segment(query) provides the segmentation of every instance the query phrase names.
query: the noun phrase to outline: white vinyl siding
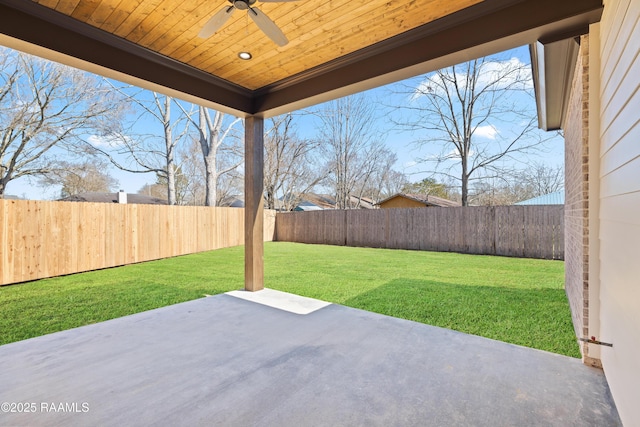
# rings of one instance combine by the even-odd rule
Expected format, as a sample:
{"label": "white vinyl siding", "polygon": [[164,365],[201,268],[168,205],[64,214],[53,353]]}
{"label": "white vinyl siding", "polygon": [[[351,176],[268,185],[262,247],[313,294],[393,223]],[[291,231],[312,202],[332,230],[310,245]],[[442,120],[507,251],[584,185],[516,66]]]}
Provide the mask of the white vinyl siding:
{"label": "white vinyl siding", "polygon": [[640,406],[637,401],[640,394],[640,0],[606,0],[601,24],[600,103],[600,269],[601,336],[597,338],[614,344],[613,348],[603,348],[601,352],[603,367],[624,425],[640,425]]}

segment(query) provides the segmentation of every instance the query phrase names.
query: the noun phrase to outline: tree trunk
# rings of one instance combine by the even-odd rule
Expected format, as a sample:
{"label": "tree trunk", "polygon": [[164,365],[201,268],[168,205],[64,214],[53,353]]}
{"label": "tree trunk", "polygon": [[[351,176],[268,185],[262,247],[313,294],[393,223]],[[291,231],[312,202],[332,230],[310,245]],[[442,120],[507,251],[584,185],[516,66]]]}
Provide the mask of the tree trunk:
{"label": "tree trunk", "polygon": [[461,202],[462,206],[468,206],[468,186],[469,176],[467,170],[467,157],[463,155],[462,160],[461,186]]}
{"label": "tree trunk", "polygon": [[199,108],[198,124],[199,136],[205,167],[205,206],[217,206],[217,181],[218,177],[217,164],[217,157],[218,141],[220,129],[216,125],[220,122],[217,118],[212,121],[205,108],[201,106]]}
{"label": "tree trunk", "polygon": [[176,186],[174,162],[173,151],[174,147],[170,119],[170,114],[171,98],[167,96],[165,98],[165,110],[163,113],[164,127],[166,150],[166,160],[168,204],[171,205],[176,205]]}
{"label": "tree trunk", "polygon": [[205,168],[205,206],[217,206],[217,175],[216,160],[214,154],[213,156],[210,151],[204,158]]}
{"label": "tree trunk", "polygon": [[175,171],[173,165],[168,163],[167,168],[167,174],[168,196],[168,205],[176,205],[176,198]]}
{"label": "tree trunk", "polygon": [[0,166],[0,198],[4,198],[4,195],[6,190],[6,186],[11,180],[12,179],[11,175],[11,171],[1,165]]}

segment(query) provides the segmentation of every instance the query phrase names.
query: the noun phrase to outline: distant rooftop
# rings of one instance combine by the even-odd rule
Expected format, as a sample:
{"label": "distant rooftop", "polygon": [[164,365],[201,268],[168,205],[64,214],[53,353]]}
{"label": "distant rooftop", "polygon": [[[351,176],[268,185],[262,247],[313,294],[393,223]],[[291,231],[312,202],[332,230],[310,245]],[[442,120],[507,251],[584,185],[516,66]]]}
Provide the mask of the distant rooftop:
{"label": "distant rooftop", "polygon": [[[118,203],[118,193],[87,192],[59,199],[59,201],[85,202],[102,203]],[[143,204],[166,205],[168,204],[167,200],[144,195],[127,193],[127,204]]]}
{"label": "distant rooftop", "polygon": [[425,205],[425,206],[448,207],[455,207],[460,206],[460,203],[447,199],[435,196],[423,194],[403,193],[398,193],[379,202],[377,205],[381,205],[386,202],[390,200],[395,198],[400,197],[416,201]]}
{"label": "distant rooftop", "polygon": [[516,205],[560,205],[564,204],[564,189],[559,191],[555,192],[533,198],[516,203]]}

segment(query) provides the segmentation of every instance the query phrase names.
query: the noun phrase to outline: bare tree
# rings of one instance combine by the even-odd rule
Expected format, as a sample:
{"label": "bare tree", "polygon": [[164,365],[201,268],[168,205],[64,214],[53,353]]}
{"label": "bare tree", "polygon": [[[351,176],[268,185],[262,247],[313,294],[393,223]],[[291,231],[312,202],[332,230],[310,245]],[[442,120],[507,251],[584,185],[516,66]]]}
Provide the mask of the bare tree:
{"label": "bare tree", "polygon": [[[174,169],[174,180],[173,184],[175,191],[175,205],[187,205],[192,204],[190,196],[190,177],[184,173],[182,165],[176,165]],[[156,174],[156,183],[166,189],[168,188],[168,176],[163,174]],[[166,197],[159,197],[163,199]]]}
{"label": "bare tree", "polygon": [[313,156],[317,151],[319,142],[299,138],[295,131],[294,116],[290,113],[276,117],[270,120],[271,126],[265,133],[264,181],[265,203],[265,208],[270,209],[278,208],[276,201],[282,200],[282,210],[293,210],[300,202],[303,196],[311,191],[323,178],[323,172],[319,167],[314,167]]}
{"label": "bare tree", "polygon": [[473,195],[469,198],[477,205],[510,205],[521,201],[556,192],[561,190],[564,186],[564,168],[560,166],[553,167],[539,163],[535,163],[530,166],[515,173],[496,178],[479,181],[473,188]]}
{"label": "bare tree", "polygon": [[[149,116],[162,126],[162,138],[155,134],[140,134],[132,127],[109,141],[110,149],[105,149],[94,145],[94,149],[107,156],[116,167],[130,172],[141,173],[154,172],[157,176],[157,184],[167,186],[169,204],[191,204],[216,206],[226,194],[217,190],[222,187],[222,177],[242,165],[242,155],[241,138],[234,134],[235,125],[242,121],[236,117],[230,122],[226,121],[223,113],[198,106],[198,119],[194,118],[194,105],[153,93],[153,102],[145,102],[144,97],[139,94],[130,95],[133,103],[142,110],[135,122]],[[118,155],[126,155],[128,163],[118,160]],[[191,131],[192,125],[197,130],[195,136]],[[172,107],[177,107],[178,113],[172,113]]]}
{"label": "bare tree", "polygon": [[407,182],[407,178],[404,174],[393,169],[394,165],[398,160],[398,156],[389,150],[383,150],[381,154],[385,154],[380,160],[382,166],[375,169],[367,184],[362,187],[361,197],[366,197],[375,203],[391,195],[399,192],[404,184]]}
{"label": "bare tree", "polygon": [[179,148],[178,153],[178,162],[180,166],[180,172],[185,178],[185,184],[183,200],[184,204],[200,206],[205,205],[206,187],[203,177],[205,177],[205,166],[202,158],[201,147],[195,136],[189,144]]}
{"label": "bare tree", "polygon": [[489,206],[512,205],[518,202],[536,196],[531,196],[530,188],[520,182],[516,182],[501,178],[491,178],[475,182],[473,190],[473,194],[469,196],[470,203],[474,205],[483,206]]}
{"label": "bare tree", "polygon": [[389,154],[389,150],[381,143],[381,136],[376,125],[375,105],[364,95],[353,95],[326,103],[316,114],[320,120],[321,147],[327,162],[328,175],[327,181],[333,188],[336,201],[336,208],[341,209],[356,207],[350,204],[350,195],[362,195],[367,187],[371,182],[376,171],[385,167],[385,159]]}
{"label": "bare tree", "polygon": [[114,192],[119,182],[107,172],[107,165],[103,162],[92,160],[86,160],[78,163],[73,163],[66,161],[58,161],[44,177],[39,181],[42,186],[61,186],[60,196],[65,197],[88,192]]}
{"label": "bare tree", "polygon": [[217,197],[216,206],[229,206],[239,200],[242,204],[244,188],[244,176],[242,168],[238,168],[218,177],[217,186]]}
{"label": "bare tree", "polygon": [[564,170],[563,166],[551,166],[540,163],[534,163],[516,176],[519,178],[531,189],[531,196],[528,198],[536,197],[559,191],[564,188]]}
{"label": "bare tree", "polygon": [[446,185],[437,181],[436,179],[432,178],[425,178],[420,181],[413,183],[408,183],[402,187],[402,191],[406,193],[422,194],[426,195],[430,195],[443,198],[449,198],[450,194]]}
{"label": "bare tree", "polygon": [[[202,146],[195,134],[190,144],[178,150],[178,159],[180,176],[177,181],[184,179],[183,193],[183,203],[190,205],[206,205],[206,167],[203,158]],[[209,202],[209,206],[224,206],[230,204],[230,199],[242,193],[243,187],[243,178],[239,166],[243,158],[236,152],[234,143],[234,150],[226,148],[219,150],[215,163],[216,169],[214,170],[216,178],[215,185],[209,188],[215,190],[209,196],[214,203]],[[221,173],[216,172],[218,167],[222,169]],[[214,164],[209,162],[209,167],[213,168]]]}
{"label": "bare tree", "polygon": [[377,202],[378,202],[385,198],[401,192],[404,187],[408,182],[408,179],[405,173],[392,169],[384,171],[383,175],[376,181],[379,182],[378,189],[378,193],[377,197],[371,197]]}
{"label": "bare tree", "polygon": [[9,182],[23,176],[41,176],[50,172],[56,156],[62,156],[77,149],[83,133],[108,133],[122,112],[115,95],[101,81],[84,72],[4,48],[0,48],[0,197],[2,197]]}
{"label": "bare tree", "polygon": [[432,73],[420,78],[419,84],[406,88],[409,95],[408,104],[400,108],[409,116],[395,121],[404,128],[423,133],[424,137],[415,142],[422,147],[437,143],[441,149],[439,153],[419,160],[434,163],[436,172],[459,181],[463,206],[468,205],[471,180],[492,178],[510,171],[506,161],[519,161],[518,156],[529,155],[542,147],[543,134],[536,129],[536,114],[533,101],[531,73],[529,65],[515,58],[505,61],[481,58]]}
{"label": "bare tree", "polygon": [[204,162],[205,206],[214,206],[218,204],[218,190],[220,178],[224,175],[236,170],[243,162],[241,138],[234,134],[235,126],[242,121],[238,118],[225,123],[225,114],[199,106],[198,111],[198,118],[197,122],[190,117],[191,123],[198,129],[198,141],[201,148],[202,158]]}
{"label": "bare tree", "polygon": [[[114,91],[126,96],[131,107],[135,109],[135,115],[127,129],[111,132],[104,138],[89,138],[91,152],[106,156],[113,165],[122,170],[133,173],[155,173],[161,182],[167,185],[167,200],[170,205],[178,204],[176,185],[178,166],[176,162],[177,145],[187,137],[190,123],[190,114],[180,102],[171,97],[151,92],[151,99],[145,99],[146,92],[127,93],[126,89],[113,87]],[[139,133],[137,123],[150,120],[162,127],[162,131],[154,133]],[[172,113],[172,105],[178,105],[179,109],[177,116]]]}
{"label": "bare tree", "polygon": [[394,166],[397,161],[397,155],[383,145],[379,141],[370,147],[367,159],[368,164],[356,185],[355,199],[355,204],[353,203],[354,199],[352,196],[352,207],[359,207],[363,198],[368,198],[374,203],[400,191],[402,187],[407,181],[406,176],[402,173],[395,170]]}
{"label": "bare tree", "polygon": [[166,195],[167,193],[165,184],[154,183],[150,184],[146,184],[138,190],[137,194],[140,194],[160,199],[166,199]]}

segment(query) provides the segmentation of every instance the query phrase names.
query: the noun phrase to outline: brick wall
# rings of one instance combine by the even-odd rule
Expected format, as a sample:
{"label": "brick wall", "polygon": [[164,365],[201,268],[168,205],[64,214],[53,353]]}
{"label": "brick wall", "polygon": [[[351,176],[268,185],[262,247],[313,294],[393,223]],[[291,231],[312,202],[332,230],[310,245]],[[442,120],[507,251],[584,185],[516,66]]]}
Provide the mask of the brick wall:
{"label": "brick wall", "polygon": [[[575,332],[577,337],[589,337],[589,172],[589,35],[581,37],[579,51],[564,128],[565,143],[565,286],[572,313]],[[580,342],[584,362],[594,366],[600,366],[600,360],[589,356],[588,344]]]}

